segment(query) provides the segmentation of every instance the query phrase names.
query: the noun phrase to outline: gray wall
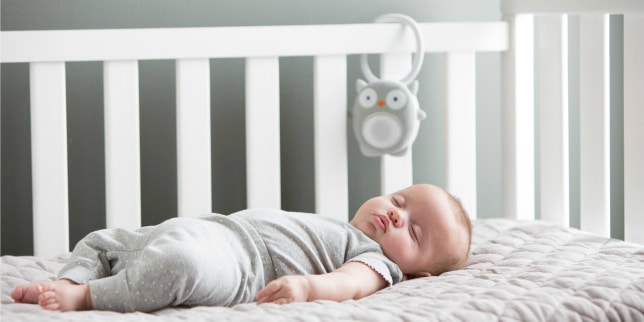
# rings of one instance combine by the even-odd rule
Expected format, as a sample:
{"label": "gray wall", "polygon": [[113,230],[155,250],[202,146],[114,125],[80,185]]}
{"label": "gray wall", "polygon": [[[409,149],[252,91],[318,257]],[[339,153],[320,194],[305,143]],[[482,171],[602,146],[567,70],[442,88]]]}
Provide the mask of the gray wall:
{"label": "gray wall", "polygon": [[[218,26],[288,24],[365,23],[384,13],[397,12],[412,16],[418,21],[499,21],[499,0],[469,0],[447,1],[431,0],[315,1],[275,0],[271,1],[139,0],[94,1],[90,0],[1,0],[1,29],[7,30]],[[104,188],[102,92],[102,65],[95,62],[67,63],[68,89],[68,120],[71,241],[72,245],[90,231],[104,227]],[[174,67],[173,61],[144,61],[140,63],[143,225],[151,225],[176,215],[176,165]],[[1,72],[2,108],[2,218],[2,254],[22,255],[32,253],[29,129],[28,66],[24,64],[3,64]],[[211,61],[212,89],[213,159],[213,211],[227,214],[245,207],[244,104],[243,61],[238,59]],[[314,211],[312,127],[312,59],[295,57],[280,60],[282,116],[282,169],[283,209],[301,211]],[[479,217],[499,216],[501,208],[499,54],[481,54],[477,56],[478,80],[478,159]],[[419,79],[421,87],[418,97],[429,118],[421,124],[419,137],[414,146],[414,181],[445,185],[444,143],[444,55],[428,54]],[[379,159],[362,157],[351,135],[349,139],[350,207],[351,214],[365,200],[379,193]],[[355,56],[349,58],[348,86],[349,102],[353,100],[355,79],[362,76]]]}

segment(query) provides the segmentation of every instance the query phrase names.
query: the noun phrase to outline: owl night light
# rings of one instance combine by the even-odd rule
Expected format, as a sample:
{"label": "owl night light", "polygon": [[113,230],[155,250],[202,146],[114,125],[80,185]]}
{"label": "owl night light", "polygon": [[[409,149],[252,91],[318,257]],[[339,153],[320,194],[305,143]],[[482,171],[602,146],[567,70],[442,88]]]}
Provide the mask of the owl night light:
{"label": "owl night light", "polygon": [[405,154],[417,135],[420,121],[426,117],[425,111],[421,110],[416,96],[418,89],[418,83],[415,79],[422,65],[423,55],[423,47],[419,29],[414,20],[407,16],[396,14],[389,14],[377,18],[374,22],[399,22],[410,26],[414,31],[417,43],[417,52],[414,58],[412,70],[403,80],[380,80],[373,74],[369,68],[366,55],[361,55],[361,65],[363,73],[368,81],[358,79],[356,83],[357,94],[352,111],[353,124],[354,132],[362,153],[366,156],[381,156],[387,154],[395,156],[401,156]]}

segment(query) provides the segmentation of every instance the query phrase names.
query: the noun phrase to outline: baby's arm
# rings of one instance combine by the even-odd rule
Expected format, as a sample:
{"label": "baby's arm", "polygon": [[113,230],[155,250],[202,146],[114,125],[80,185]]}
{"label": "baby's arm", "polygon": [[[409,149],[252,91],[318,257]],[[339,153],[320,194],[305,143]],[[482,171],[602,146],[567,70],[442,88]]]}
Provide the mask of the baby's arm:
{"label": "baby's arm", "polygon": [[377,273],[366,265],[359,262],[349,262],[331,273],[318,275],[284,276],[271,282],[263,289],[257,292],[258,304],[265,303],[272,303],[283,304],[298,301],[312,301],[320,299],[339,301],[350,299],[358,299],[371,294],[387,286],[387,283],[381,275]]}

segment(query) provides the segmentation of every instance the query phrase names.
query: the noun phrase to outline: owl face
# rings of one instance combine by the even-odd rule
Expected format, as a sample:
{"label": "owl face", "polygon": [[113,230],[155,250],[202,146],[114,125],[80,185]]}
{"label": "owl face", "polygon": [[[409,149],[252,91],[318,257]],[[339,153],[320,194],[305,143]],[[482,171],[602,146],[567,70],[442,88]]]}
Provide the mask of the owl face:
{"label": "owl face", "polygon": [[425,118],[425,113],[419,108],[417,99],[415,95],[419,84],[415,80],[409,87],[399,81],[389,81],[377,80],[368,84],[361,80],[357,80],[357,87],[358,94],[352,109],[354,132],[359,143],[363,154],[367,156],[378,156],[386,154],[403,155],[417,135],[419,121]]}

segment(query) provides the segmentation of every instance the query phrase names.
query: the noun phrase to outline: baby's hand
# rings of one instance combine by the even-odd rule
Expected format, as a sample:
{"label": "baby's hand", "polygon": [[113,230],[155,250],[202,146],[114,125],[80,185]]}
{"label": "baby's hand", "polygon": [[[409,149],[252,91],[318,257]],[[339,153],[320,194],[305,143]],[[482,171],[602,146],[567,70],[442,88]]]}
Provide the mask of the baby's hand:
{"label": "baby's hand", "polygon": [[300,301],[308,301],[309,286],[308,279],[304,276],[284,276],[271,282],[264,288],[258,292],[256,296],[258,300],[257,304],[267,303],[284,304]]}

